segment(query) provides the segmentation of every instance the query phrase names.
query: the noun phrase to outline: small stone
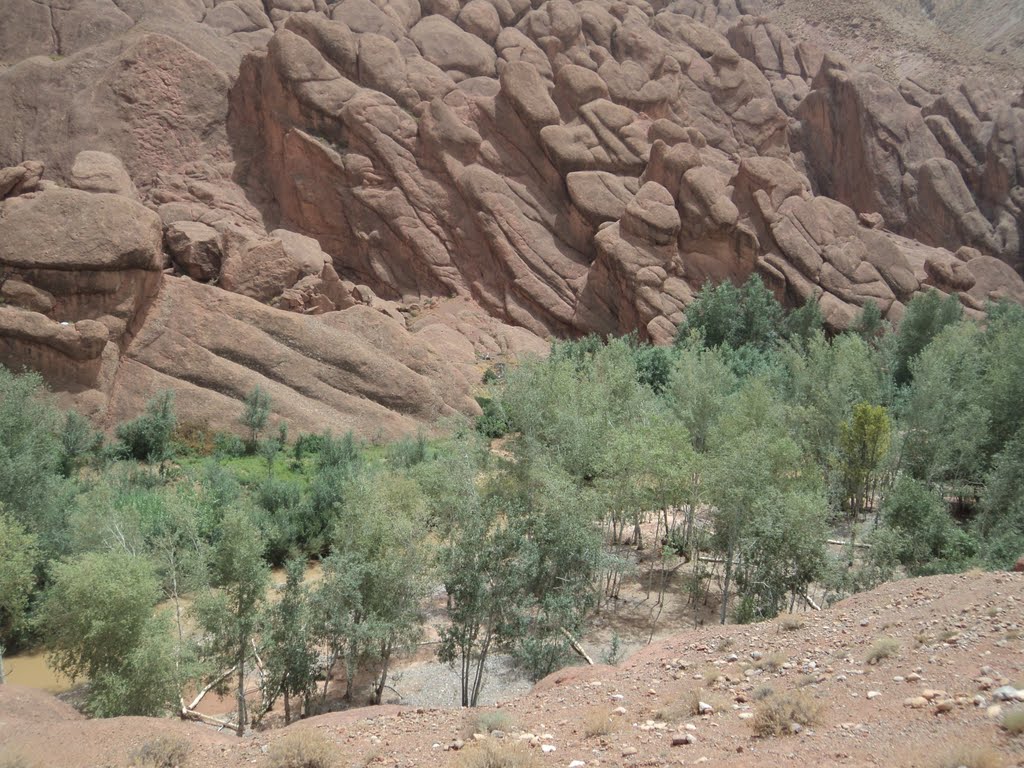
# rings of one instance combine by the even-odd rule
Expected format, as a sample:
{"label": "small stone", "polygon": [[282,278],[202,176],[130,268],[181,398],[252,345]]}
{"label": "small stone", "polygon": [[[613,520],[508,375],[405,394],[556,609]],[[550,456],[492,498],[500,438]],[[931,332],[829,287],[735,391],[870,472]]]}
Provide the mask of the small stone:
{"label": "small stone", "polygon": [[581,760],[574,760],[569,763],[568,768],[582,768],[587,764]]}
{"label": "small stone", "polygon": [[760,652],[758,651],[754,651],[750,653],[750,658],[755,661],[760,660],[763,656],[764,655]]}
{"label": "small stone", "polygon": [[690,745],[696,742],[696,737],[691,733],[685,733],[673,736],[671,744],[674,746]]}
{"label": "small stone", "polygon": [[881,692],[872,690],[867,692],[866,697],[868,700],[872,700],[881,696]]}
{"label": "small stone", "polygon": [[620,706],[613,710],[613,714],[618,715],[625,715],[627,711],[624,707]]}
{"label": "small stone", "polygon": [[556,746],[552,744],[543,744],[541,747],[542,752],[546,754],[548,753],[552,753],[556,751]]}
{"label": "small stone", "polygon": [[748,720],[754,717],[753,713],[749,712],[743,712],[739,714],[739,718],[742,720]]}
{"label": "small stone", "polygon": [[627,757],[632,756],[637,754],[638,752],[637,748],[633,747],[624,747],[621,753],[622,757]]}
{"label": "small stone", "polygon": [[917,682],[921,680],[921,675],[915,672],[908,674],[905,678],[906,682],[910,683]]}
{"label": "small stone", "polygon": [[451,743],[451,749],[456,751],[461,750],[465,746],[465,742],[461,739],[457,739]]}
{"label": "small stone", "polygon": [[942,701],[938,702],[935,709],[936,714],[944,713],[949,712],[953,710],[956,703],[952,700],[947,699]]}
{"label": "small stone", "polygon": [[1001,716],[1002,712],[1002,707],[998,704],[993,704],[988,706],[986,710],[986,716],[990,719],[997,719]]}
{"label": "small stone", "polygon": [[904,706],[917,709],[925,707],[928,702],[924,697],[920,696],[916,697],[911,697],[904,700]]}
{"label": "small stone", "polygon": [[698,710],[700,715],[707,715],[714,714],[714,707],[706,702],[700,701],[698,704]]}
{"label": "small stone", "polygon": [[1008,685],[997,688],[993,693],[993,699],[1000,701],[1008,701],[1024,699],[1024,691],[1017,690],[1014,686]]}

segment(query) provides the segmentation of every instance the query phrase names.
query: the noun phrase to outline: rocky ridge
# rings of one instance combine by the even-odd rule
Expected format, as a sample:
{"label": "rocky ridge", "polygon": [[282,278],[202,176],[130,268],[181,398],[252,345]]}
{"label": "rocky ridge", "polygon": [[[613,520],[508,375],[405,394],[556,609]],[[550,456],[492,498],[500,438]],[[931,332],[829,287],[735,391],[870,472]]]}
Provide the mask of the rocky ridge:
{"label": "rocky ridge", "polygon": [[[892,582],[819,612],[806,611],[761,624],[691,629],[646,647],[617,666],[570,667],[539,682],[529,694],[501,705],[507,730],[482,734],[474,712],[387,706],[321,715],[282,729],[253,734],[242,740],[194,723],[137,718],[89,721],[49,695],[11,685],[0,687],[0,749],[67,768],[123,764],[128,754],[159,734],[187,738],[191,765],[233,766],[269,764],[266,754],[278,740],[295,731],[314,730],[334,746],[342,765],[454,766],[462,752],[480,739],[522,744],[543,766],[628,766],[806,764],[936,766],[964,749],[986,755],[987,764],[1018,764],[1024,757],[1024,744],[1000,727],[1005,714],[1024,709],[1024,667],[1020,637],[1024,619],[1024,575],[973,573]],[[813,722],[780,736],[758,737],[751,726],[759,709],[777,698],[799,693],[818,710]],[[886,641],[890,654],[875,660],[880,641]]]}
{"label": "rocky ridge", "polygon": [[20,11],[0,39],[0,100],[15,107],[0,114],[0,361],[37,369],[104,425],[137,411],[154,389],[169,386],[185,394],[186,420],[229,425],[245,391],[260,382],[298,428],[329,426],[391,436],[452,412],[475,412],[471,391],[488,358],[542,348],[549,336],[635,331],[658,344],[669,341],[695,291],[708,280],[741,279],[756,271],[788,305],[818,300],[829,329],[843,329],[871,299],[895,322],[914,293],[930,287],[957,296],[971,314],[993,298],[1024,300],[1024,100],[974,81],[948,90],[911,77],[895,86],[879,74],[787,34],[758,0],[580,0],[342,0],[251,0],[52,4],[12,0]]}

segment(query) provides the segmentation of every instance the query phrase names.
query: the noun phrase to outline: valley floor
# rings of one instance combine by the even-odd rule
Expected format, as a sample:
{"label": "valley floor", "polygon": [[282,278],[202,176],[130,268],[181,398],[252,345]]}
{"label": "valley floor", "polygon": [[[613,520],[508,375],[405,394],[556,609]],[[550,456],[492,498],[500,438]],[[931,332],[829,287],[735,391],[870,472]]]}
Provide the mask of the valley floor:
{"label": "valley floor", "polygon": [[[987,765],[1024,765],[1024,739],[1008,735],[1000,726],[1002,716],[1024,704],[996,701],[1000,686],[1024,687],[1024,574],[970,572],[965,574],[896,581],[843,601],[829,609],[759,624],[704,627],[681,632],[633,654],[618,666],[573,667],[548,677],[528,693],[501,706],[506,739],[531,743],[540,765],[565,766],[580,760],[587,766],[751,765],[940,766],[966,762],[956,751],[970,750]],[[472,739],[480,711],[387,706],[322,715],[283,729],[252,734],[242,739],[203,726],[171,720],[128,718],[90,721],[46,693],[8,684],[0,688],[0,756],[20,754],[32,765],[77,768],[126,765],[131,752],[159,735],[176,734],[189,739],[191,766],[269,765],[268,751],[289,732],[315,730],[336,746],[341,766],[452,766],[472,747],[452,748]],[[754,735],[752,715],[768,704],[799,691],[819,709],[816,721],[792,735],[763,738]],[[866,658],[888,640],[893,655],[869,665]],[[714,713],[689,715],[690,699],[711,705]]]}

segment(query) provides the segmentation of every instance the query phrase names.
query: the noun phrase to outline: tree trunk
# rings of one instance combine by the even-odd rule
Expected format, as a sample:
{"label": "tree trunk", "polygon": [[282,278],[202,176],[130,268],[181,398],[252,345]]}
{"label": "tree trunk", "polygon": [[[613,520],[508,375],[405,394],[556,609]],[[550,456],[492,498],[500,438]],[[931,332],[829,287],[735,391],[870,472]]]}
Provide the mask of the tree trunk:
{"label": "tree trunk", "polygon": [[723,626],[726,623],[728,602],[733,562],[733,545],[730,541],[727,552],[725,563],[725,570],[723,584],[723,588],[720,622]]}
{"label": "tree trunk", "polygon": [[291,712],[289,691],[287,685],[286,685],[283,692],[284,708],[285,722],[287,726],[291,721]]}
{"label": "tree trunk", "polygon": [[381,668],[379,680],[374,693],[374,699],[373,703],[376,705],[381,705],[383,690],[385,690],[388,673],[391,650],[389,643],[383,642],[381,649]]}
{"label": "tree trunk", "polygon": [[246,646],[243,639],[240,643],[241,651],[238,663],[237,713],[238,717],[237,728],[237,736],[243,737],[246,723],[246,711],[245,692],[244,688],[245,682],[245,666],[244,662],[245,658]]}

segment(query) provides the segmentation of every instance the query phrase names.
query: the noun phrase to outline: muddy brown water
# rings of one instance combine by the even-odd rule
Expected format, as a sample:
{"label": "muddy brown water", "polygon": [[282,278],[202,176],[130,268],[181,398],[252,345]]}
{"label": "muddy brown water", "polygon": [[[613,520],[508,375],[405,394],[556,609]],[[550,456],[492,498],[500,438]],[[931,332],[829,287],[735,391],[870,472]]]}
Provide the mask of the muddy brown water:
{"label": "muddy brown water", "polygon": [[[60,693],[70,690],[74,685],[71,680],[54,671],[47,665],[45,651],[31,651],[4,656],[4,669],[7,682],[53,693]],[[271,581],[268,591],[268,598],[272,603],[280,598],[280,589],[286,581],[284,569],[273,569],[271,576]],[[307,583],[317,582],[322,577],[322,570],[319,563],[311,563],[306,572],[305,579]],[[188,598],[180,598],[181,610],[187,612],[193,602]],[[157,605],[157,610],[175,608],[172,600],[166,600]]]}
{"label": "muddy brown water", "polygon": [[45,653],[41,652],[5,656],[3,661],[6,678],[6,682],[42,690],[52,693],[60,693],[69,690],[73,685],[72,681],[53,670],[46,664]]}

